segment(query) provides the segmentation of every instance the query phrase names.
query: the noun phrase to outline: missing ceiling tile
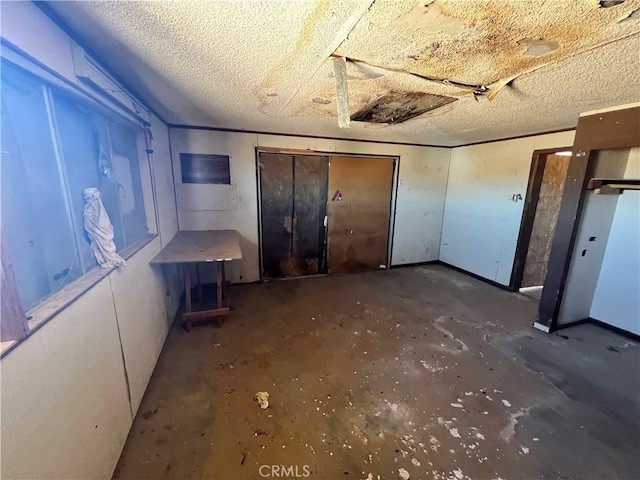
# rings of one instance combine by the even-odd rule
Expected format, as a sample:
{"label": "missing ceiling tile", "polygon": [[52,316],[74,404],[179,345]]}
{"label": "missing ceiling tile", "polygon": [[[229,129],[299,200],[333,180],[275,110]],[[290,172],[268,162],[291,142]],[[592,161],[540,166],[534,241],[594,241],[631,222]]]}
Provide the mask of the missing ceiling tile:
{"label": "missing ceiling tile", "polygon": [[517,42],[519,45],[523,45],[528,47],[524,54],[524,55],[532,57],[539,57],[549,53],[555,51],[559,46],[558,42],[544,39],[536,39],[529,37],[527,37]]}
{"label": "missing ceiling tile", "polygon": [[456,98],[420,92],[409,92],[391,91],[363,107],[351,116],[351,121],[357,121],[374,123],[395,124],[403,122],[427,112],[435,109],[457,100]]}

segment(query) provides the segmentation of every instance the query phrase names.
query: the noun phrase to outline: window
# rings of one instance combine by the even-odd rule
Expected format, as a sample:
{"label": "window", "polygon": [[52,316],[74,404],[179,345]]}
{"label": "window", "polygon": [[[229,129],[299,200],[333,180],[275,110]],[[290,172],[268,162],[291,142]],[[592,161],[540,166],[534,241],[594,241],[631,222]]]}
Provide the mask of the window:
{"label": "window", "polygon": [[180,156],[182,183],[217,184],[230,184],[230,175],[229,156],[219,155],[191,154],[181,153]]}
{"label": "window", "polygon": [[22,307],[28,310],[97,266],[83,224],[84,197],[83,190],[88,187],[98,188],[114,228],[116,246],[119,251],[148,234],[144,209],[136,139],[142,132],[121,120],[105,115],[74,96],[50,87],[8,63],[2,62],[1,127],[2,142],[1,179],[1,210],[3,261],[10,264]]}

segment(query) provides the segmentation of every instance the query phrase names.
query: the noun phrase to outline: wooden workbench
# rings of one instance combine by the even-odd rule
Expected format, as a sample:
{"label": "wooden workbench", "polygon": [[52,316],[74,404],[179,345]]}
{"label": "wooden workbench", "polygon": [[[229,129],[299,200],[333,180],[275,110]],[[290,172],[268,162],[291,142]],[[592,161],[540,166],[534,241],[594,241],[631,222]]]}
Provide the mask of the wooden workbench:
{"label": "wooden workbench", "polygon": [[[220,326],[222,317],[228,315],[229,308],[223,306],[223,286],[225,279],[225,272],[224,263],[242,258],[238,232],[234,230],[210,230],[208,231],[179,231],[171,241],[151,260],[150,264],[181,264],[183,270],[185,286],[186,312],[182,314],[182,320],[186,325],[187,330],[191,329],[191,321],[216,316]],[[202,290],[200,282],[198,264],[216,262],[217,272],[217,308],[213,309],[196,311],[192,311],[191,278],[190,274],[192,266],[195,266],[200,300],[202,300]]]}

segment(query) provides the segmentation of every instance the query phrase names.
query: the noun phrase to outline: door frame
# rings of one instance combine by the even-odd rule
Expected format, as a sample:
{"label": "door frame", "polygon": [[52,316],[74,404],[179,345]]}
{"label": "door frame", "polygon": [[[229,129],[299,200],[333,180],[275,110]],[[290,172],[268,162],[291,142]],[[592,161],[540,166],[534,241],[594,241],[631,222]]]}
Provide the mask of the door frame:
{"label": "door frame", "polygon": [[592,153],[597,150],[640,147],[640,102],[628,105],[581,114],[578,121],[567,178],[563,194],[557,226],[553,241],[550,257],[550,262],[534,327],[548,333],[554,331],[558,328],[557,322],[563,298],[577,236],[594,162]]}
{"label": "door frame", "polygon": [[[255,151],[256,184],[256,188],[258,212],[257,219],[258,241],[259,269],[259,275],[260,281],[275,280],[287,280],[287,278],[279,279],[265,279],[263,275],[263,245],[262,222],[262,205],[260,159],[260,153],[276,153],[289,154],[295,156],[309,155],[310,156],[327,156],[330,163],[332,155],[333,156],[367,158],[377,159],[384,158],[389,158],[393,159],[392,185],[390,202],[389,207],[389,222],[387,234],[387,241],[386,270],[391,268],[393,241],[393,236],[395,229],[398,184],[400,163],[400,155],[370,154],[360,154],[351,152],[345,153],[334,151],[324,151],[307,149],[305,150],[299,149],[256,146]],[[291,277],[294,278],[302,278],[322,276],[328,274],[318,274],[301,277]],[[324,254],[328,259],[328,242],[325,242],[325,250]],[[328,231],[328,224],[325,227],[325,239]]]}
{"label": "door frame", "polygon": [[516,247],[514,262],[511,274],[509,286],[509,291],[518,291],[521,287],[534,222],[546,163],[547,156],[560,151],[571,151],[572,146],[534,150],[531,165],[527,189]]}

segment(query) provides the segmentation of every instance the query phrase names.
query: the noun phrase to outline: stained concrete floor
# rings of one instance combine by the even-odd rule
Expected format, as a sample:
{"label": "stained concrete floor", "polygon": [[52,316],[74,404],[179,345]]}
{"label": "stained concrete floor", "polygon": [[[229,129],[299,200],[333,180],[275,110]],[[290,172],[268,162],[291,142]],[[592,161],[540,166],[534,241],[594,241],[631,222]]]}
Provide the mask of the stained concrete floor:
{"label": "stained concrete floor", "polygon": [[[640,349],[638,343],[590,324],[548,335],[531,328],[537,301],[520,294],[506,292],[446,267],[436,265],[348,275],[233,286],[229,295],[233,311],[221,329],[209,322],[187,333],[176,323],[172,328],[132,428],[113,478],[224,479],[296,478],[335,479],[570,479],[640,478]],[[270,406],[261,410],[253,398],[258,391],[268,391]]]}

